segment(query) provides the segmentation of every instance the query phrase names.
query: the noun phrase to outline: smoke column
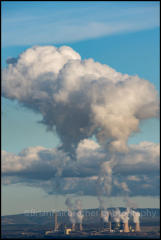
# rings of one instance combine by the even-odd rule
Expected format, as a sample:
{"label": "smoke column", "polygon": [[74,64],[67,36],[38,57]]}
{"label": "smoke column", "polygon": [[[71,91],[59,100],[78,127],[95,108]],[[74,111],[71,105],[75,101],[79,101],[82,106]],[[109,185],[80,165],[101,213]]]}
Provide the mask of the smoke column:
{"label": "smoke column", "polygon": [[[159,100],[155,88],[149,81],[142,79],[137,76],[130,76],[127,74],[122,74],[116,71],[107,65],[96,62],[92,59],[88,59],[82,60],[80,55],[71,48],[67,46],[63,46],[59,48],[52,46],[34,46],[21,53],[17,59],[8,59],[8,67],[2,71],[2,96],[12,100],[16,100],[22,105],[33,110],[34,112],[42,115],[42,123],[51,131],[56,132],[62,143],[61,148],[74,159],[76,158],[75,151],[80,141],[95,136],[100,145],[109,153],[111,160],[101,164],[100,169],[100,173],[97,181],[101,190],[98,195],[104,195],[109,196],[112,188],[112,180],[113,158],[116,152],[120,153],[124,153],[128,151],[127,141],[130,135],[139,131],[139,127],[140,121],[158,116],[159,110]],[[70,205],[67,200],[69,211],[72,212]]]}
{"label": "smoke column", "polygon": [[116,208],[115,212],[114,210],[113,213],[113,218],[114,222],[119,223],[120,221],[121,214],[119,208]]}
{"label": "smoke column", "polygon": [[81,223],[82,223],[83,219],[84,215],[83,217],[82,211],[81,202],[80,200],[76,200],[75,202],[76,214],[76,222]]}
{"label": "smoke column", "polygon": [[66,206],[67,204],[68,210],[68,215],[72,224],[75,224],[76,223],[75,219],[75,215],[73,207],[74,207],[72,202],[70,198],[67,198],[65,202]]}
{"label": "smoke column", "polygon": [[101,216],[103,220],[103,221],[107,223],[109,220],[109,212],[106,210],[101,210]]}
{"label": "smoke column", "polygon": [[69,153],[73,153],[79,142],[84,139],[95,136],[100,144],[112,152],[124,152],[128,150],[127,144],[128,138],[132,133],[139,131],[139,124],[141,120],[158,116],[159,102],[155,88],[149,81],[142,79],[137,76],[130,76],[127,74],[122,74],[116,71],[107,65],[96,62],[92,59],[88,59],[82,60],[80,55],[71,48],[66,46],[58,48],[51,46],[34,46],[21,53],[17,59],[10,59],[8,62],[8,67],[3,70],[2,75],[2,96],[12,100],[16,99],[20,104],[42,115],[42,123],[46,125],[48,130],[56,131],[62,143],[62,148]]}
{"label": "smoke column", "polygon": [[99,175],[97,181],[97,190],[98,198],[100,209],[105,209],[104,201],[102,197],[103,195],[108,196],[110,195],[112,187],[112,168],[115,164],[115,160],[114,155],[110,160],[110,161],[103,162],[100,167],[100,170]]}
{"label": "smoke column", "polygon": [[79,223],[81,224],[83,220],[83,216],[84,217],[82,212],[81,201],[79,200],[75,200],[75,202],[74,204],[70,198],[67,198],[65,202],[66,206],[67,204],[68,209],[68,213],[70,220],[72,224]]}

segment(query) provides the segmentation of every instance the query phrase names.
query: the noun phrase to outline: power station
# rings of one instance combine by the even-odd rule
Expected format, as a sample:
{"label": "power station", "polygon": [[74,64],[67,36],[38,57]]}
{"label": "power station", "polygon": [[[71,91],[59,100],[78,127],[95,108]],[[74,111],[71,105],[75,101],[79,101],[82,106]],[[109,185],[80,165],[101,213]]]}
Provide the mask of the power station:
{"label": "power station", "polygon": [[[45,235],[54,235],[58,234],[71,235],[87,235],[85,234],[92,235],[97,235],[102,234],[100,235],[119,233],[130,233],[141,232],[139,220],[140,214],[141,213],[131,210],[127,210],[122,212],[117,208],[116,210],[111,212],[104,209],[105,210],[100,210],[100,217],[99,215],[100,221],[100,228],[94,230],[94,229],[87,228],[87,225],[84,229],[83,225],[83,221],[78,222],[74,222],[73,218],[71,223],[67,225],[65,224],[61,224],[58,222],[57,213],[54,214],[54,225],[53,230],[49,231],[46,231]],[[132,224],[129,225],[129,215],[132,219]],[[71,221],[70,217],[69,218]],[[83,216],[82,219],[83,220]]]}

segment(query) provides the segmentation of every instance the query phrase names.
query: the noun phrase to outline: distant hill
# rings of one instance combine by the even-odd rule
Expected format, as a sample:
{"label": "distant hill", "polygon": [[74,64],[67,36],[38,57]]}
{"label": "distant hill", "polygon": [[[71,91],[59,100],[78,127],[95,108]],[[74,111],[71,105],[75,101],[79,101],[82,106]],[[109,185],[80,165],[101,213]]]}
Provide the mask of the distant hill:
{"label": "distant hill", "polygon": [[[36,213],[34,217],[32,214],[20,214],[3,216],[1,218],[2,229],[4,225],[48,225],[49,227],[53,227],[54,225],[54,213],[50,212],[39,212],[41,213]],[[160,223],[160,209],[155,208],[137,208],[139,209],[135,209],[135,210],[140,212],[141,216],[140,217],[140,221],[141,225],[159,225]],[[95,224],[99,222],[100,220],[100,210],[98,209],[84,209],[83,212],[84,216],[83,220],[83,224]],[[58,220],[59,224],[63,223],[70,224],[70,223],[67,211],[63,212],[59,211],[58,213],[57,211]],[[124,208],[120,208],[120,211],[124,211],[126,209]],[[112,208],[108,210],[112,210],[115,208]]]}

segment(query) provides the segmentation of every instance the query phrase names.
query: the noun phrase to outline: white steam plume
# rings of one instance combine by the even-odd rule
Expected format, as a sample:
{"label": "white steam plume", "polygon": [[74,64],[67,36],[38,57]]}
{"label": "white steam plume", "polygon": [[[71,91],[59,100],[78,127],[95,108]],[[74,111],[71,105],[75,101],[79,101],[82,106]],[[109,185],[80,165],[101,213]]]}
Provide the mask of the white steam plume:
{"label": "white steam plume", "polygon": [[[48,130],[56,131],[62,143],[61,148],[76,159],[76,149],[81,140],[85,140],[94,135],[102,148],[108,151],[112,157],[110,161],[102,162],[98,181],[100,188],[99,197],[103,194],[110,195],[112,188],[112,174],[113,164],[117,163],[113,160],[115,152],[120,152],[124,153],[128,151],[127,142],[130,135],[135,132],[139,132],[139,121],[158,116],[159,108],[159,102],[157,93],[154,87],[149,81],[142,79],[137,76],[131,76],[117,72],[109,66],[96,62],[92,59],[81,60],[80,55],[71,48],[66,46],[58,48],[51,46],[36,46],[26,50],[16,59],[8,59],[8,68],[4,69],[2,73],[2,95],[7,98],[12,100],[16,99],[19,103],[42,115],[42,123],[46,125]],[[70,201],[66,201],[71,214],[71,221],[75,221],[73,215],[73,211],[70,205]],[[121,187],[128,190],[126,183],[122,183]],[[58,178],[62,173],[61,166],[58,173]]]}
{"label": "white steam plume", "polygon": [[128,187],[126,182],[120,182],[120,184],[116,178],[114,181],[114,185],[118,186],[120,188],[126,193],[130,192],[129,188]]}
{"label": "white steam plume", "polygon": [[74,206],[70,198],[67,198],[65,202],[66,206],[67,204],[68,210],[68,215],[72,224],[75,224],[75,219]]}
{"label": "white steam plume", "polygon": [[75,201],[76,215],[76,222],[81,223],[82,223],[84,215],[83,217],[82,209],[81,202],[79,199]]}
{"label": "white steam plume", "polygon": [[103,222],[108,222],[109,220],[109,211],[105,210],[101,210],[101,218],[105,221]]}
{"label": "white steam plume", "polygon": [[129,219],[129,214],[130,212],[128,208],[125,212],[124,210],[120,215],[121,219],[123,222],[124,223],[128,223]]}
{"label": "white steam plume", "polygon": [[77,210],[79,211],[76,211],[76,222],[81,223],[82,223],[84,215],[83,217],[83,215],[81,210]]}
{"label": "white steam plume", "polygon": [[78,223],[82,223],[84,215],[83,216],[81,202],[79,199],[77,201],[76,199],[74,204],[71,199],[72,198],[67,198],[65,202],[66,206],[67,204],[68,210],[68,215],[72,224]]}
{"label": "white steam plume", "polygon": [[126,182],[120,182],[120,184],[116,178],[113,182],[114,184],[115,185],[122,190],[122,194],[124,194],[124,201],[127,207],[128,207],[127,203],[129,198],[128,195],[130,191],[130,190]]}
{"label": "white steam plume", "polygon": [[130,212],[133,217],[133,222],[135,223],[139,223],[140,221],[140,213],[133,210],[130,211],[132,212]]}
{"label": "white steam plume", "polygon": [[112,212],[113,221],[117,223],[121,222],[120,221],[121,214],[119,208],[116,208],[116,210]]}
{"label": "white steam plume", "polygon": [[140,120],[156,117],[158,113],[158,102],[157,93],[153,85],[148,81],[135,76],[131,76],[119,73],[105,64],[101,64],[92,60],[94,59],[81,60],[80,55],[71,48],[66,46],[58,48],[51,46],[36,46],[26,50],[16,59],[8,61],[8,68],[4,69],[2,75],[2,93],[4,97],[11,99],[15,99],[21,104],[43,115],[42,123],[46,125],[49,130],[56,130],[62,142],[62,148],[67,152],[74,153],[76,147],[81,140],[95,135],[98,141],[104,146],[113,151],[123,152],[127,150],[127,141],[129,136],[134,132],[139,131],[139,124]]}
{"label": "white steam plume", "polygon": [[[96,196],[96,185],[100,190],[100,185],[96,184],[99,172],[99,167],[102,162],[107,160],[109,153],[104,151],[102,147],[97,147],[96,143],[90,140],[84,143],[77,151],[77,161],[74,161],[68,157],[64,152],[53,148],[49,149],[40,146],[27,148],[17,154],[10,153],[2,150],[2,178],[6,184],[11,184],[20,182],[26,185],[40,187],[49,194],[80,194],[94,196]],[[119,196],[125,194],[125,192],[114,184],[116,178],[119,184],[121,182],[126,182],[128,187],[130,190],[129,196],[159,196],[159,161],[160,151],[159,144],[155,143],[147,143],[149,142],[129,146],[129,152],[124,154],[116,153],[117,164],[112,169],[112,174],[113,178],[112,185],[112,190],[109,196]],[[108,203],[108,207],[110,207],[111,198],[106,199],[107,194],[101,195],[101,191],[98,196],[101,210],[106,207],[103,200]],[[132,208],[137,208],[136,204],[129,198],[127,201],[126,206]],[[59,186],[55,180],[55,176],[59,181]]]}
{"label": "white steam plume", "polygon": [[115,164],[115,160],[114,156],[113,156],[110,161],[103,162],[100,166],[100,170],[99,175],[97,181],[97,191],[98,197],[100,208],[101,209],[105,209],[104,202],[102,198],[102,194],[103,195],[109,196],[111,194],[112,184],[112,168]]}

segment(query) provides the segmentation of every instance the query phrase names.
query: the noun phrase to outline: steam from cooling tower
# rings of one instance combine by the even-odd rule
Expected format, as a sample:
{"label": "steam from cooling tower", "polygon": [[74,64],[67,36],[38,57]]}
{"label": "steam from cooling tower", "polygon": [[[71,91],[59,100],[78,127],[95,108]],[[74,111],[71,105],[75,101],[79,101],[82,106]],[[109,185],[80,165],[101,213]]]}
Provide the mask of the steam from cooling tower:
{"label": "steam from cooling tower", "polygon": [[[124,193],[128,194],[130,191],[128,187],[126,182],[123,182],[119,183],[116,178],[113,183],[115,184],[113,185],[115,185],[121,189],[122,189]],[[128,197],[125,198],[127,202],[127,200],[126,198]]]}
{"label": "steam from cooling tower", "polygon": [[131,76],[117,72],[107,65],[96,62],[92,59],[81,60],[80,55],[71,48],[66,46],[58,48],[51,46],[35,46],[26,50],[16,59],[10,59],[8,62],[8,68],[4,69],[2,73],[2,96],[12,100],[16,99],[22,105],[42,115],[42,123],[46,125],[48,130],[56,131],[62,143],[63,150],[74,155],[75,150],[79,142],[94,135],[100,144],[112,152],[124,152],[128,150],[127,144],[128,138],[132,133],[139,131],[139,124],[141,120],[158,116],[159,102],[155,88],[149,81],[142,79],[137,76]]}
{"label": "steam from cooling tower", "polygon": [[139,218],[140,220],[140,212],[137,212],[133,210],[131,210],[131,213],[133,217],[133,222],[135,223],[139,223],[140,222]]}
{"label": "steam from cooling tower", "polygon": [[101,210],[101,217],[103,220],[103,221],[107,223],[109,220],[109,212],[106,210]]}
{"label": "steam from cooling tower", "polygon": [[101,209],[105,209],[104,202],[102,196],[104,195],[109,196],[111,192],[112,186],[112,168],[115,164],[115,160],[114,156],[113,156],[110,161],[103,162],[100,167],[100,170],[99,175],[97,181],[97,191],[98,197],[100,208]]}
{"label": "steam from cooling tower", "polygon": [[127,209],[127,210],[122,212],[120,216],[122,221],[123,221],[124,225],[124,232],[129,232],[128,222],[129,220],[129,209]]}
{"label": "steam from cooling tower", "polygon": [[127,207],[132,208],[138,208],[138,204],[137,204],[132,200],[127,197],[125,199],[126,205]]}
{"label": "steam from cooling tower", "polygon": [[102,163],[101,168],[101,172],[100,174],[101,178],[101,182],[103,179],[103,186],[104,192],[108,195],[110,195],[111,191],[112,175],[112,168],[110,164],[112,162],[108,161],[110,162],[106,162]]}
{"label": "steam from cooling tower", "polygon": [[75,200],[75,202],[74,204],[70,198],[67,198],[65,202],[66,206],[67,204],[68,209],[68,213],[70,220],[72,224],[78,223],[82,224],[83,219],[84,215],[83,216],[81,202],[80,200]]}
{"label": "steam from cooling tower", "polygon": [[66,206],[67,204],[68,210],[68,215],[70,220],[72,224],[75,224],[76,220],[75,222],[75,217],[74,208],[72,207],[74,207],[72,202],[70,198],[67,198],[65,202]]}
{"label": "steam from cooling tower", "polygon": [[122,223],[127,223],[129,220],[129,209],[127,209],[127,210],[122,212],[120,216],[122,221],[124,222]]}
{"label": "steam from cooling tower", "polygon": [[115,212],[114,210],[113,213],[113,218],[114,222],[119,223],[120,221],[121,213],[119,209],[120,208],[116,208]]}
{"label": "steam from cooling tower", "polygon": [[108,222],[109,218],[109,211],[106,210],[105,204],[104,200],[101,195],[98,195],[98,198],[100,206],[99,205],[100,209],[100,216],[103,220],[104,222]]}
{"label": "steam from cooling tower", "polygon": [[82,223],[83,217],[84,217],[81,210],[77,210],[79,211],[76,211],[76,222],[81,223]]}
{"label": "steam from cooling tower", "polygon": [[73,204],[71,200],[71,198],[67,198],[65,201],[66,206],[67,204],[68,209],[72,210],[73,208]]}
{"label": "steam from cooling tower", "polygon": [[140,213],[133,210],[131,210],[131,214],[133,217],[133,221],[135,224],[135,230],[136,232],[140,232],[141,231],[140,228]]}
{"label": "steam from cooling tower", "polygon": [[82,209],[81,202],[80,200],[76,200],[75,202],[76,214],[76,222],[81,223],[82,223],[83,217],[84,217],[82,213]]}
{"label": "steam from cooling tower", "polygon": [[[75,152],[80,141],[94,136],[104,150],[108,152],[110,161],[103,162],[100,167],[100,173],[98,179],[98,183],[101,190],[98,195],[110,196],[112,185],[112,173],[113,165],[117,161],[114,157],[116,152],[124,153],[128,151],[127,141],[131,134],[139,131],[139,121],[158,116],[159,108],[159,100],[155,88],[149,81],[142,79],[137,76],[131,76],[117,72],[107,65],[96,62],[92,59],[82,60],[80,55],[71,48],[66,46],[58,48],[51,46],[35,46],[26,50],[16,59],[10,59],[8,62],[8,68],[5,68],[2,73],[2,96],[12,100],[16,100],[22,105],[33,110],[34,112],[42,115],[42,123],[51,131],[56,132],[61,141],[61,148],[73,158],[77,158]],[[81,209],[73,205],[69,198],[66,202],[70,216],[71,222],[82,221],[82,214]],[[124,184],[123,188],[129,187]],[[76,209],[77,214],[74,214]]]}

